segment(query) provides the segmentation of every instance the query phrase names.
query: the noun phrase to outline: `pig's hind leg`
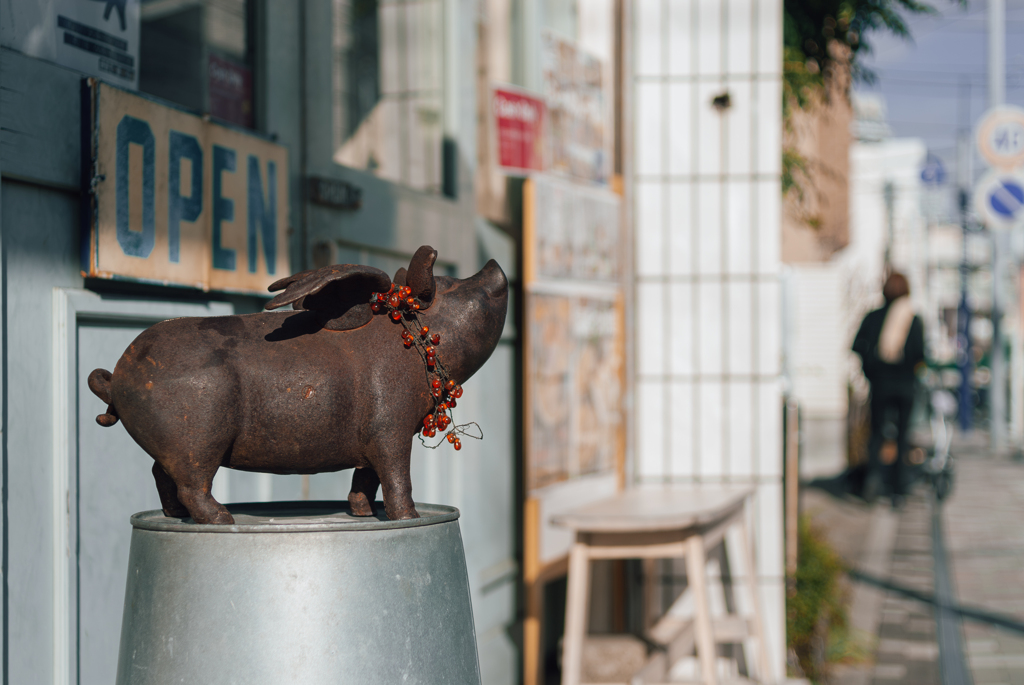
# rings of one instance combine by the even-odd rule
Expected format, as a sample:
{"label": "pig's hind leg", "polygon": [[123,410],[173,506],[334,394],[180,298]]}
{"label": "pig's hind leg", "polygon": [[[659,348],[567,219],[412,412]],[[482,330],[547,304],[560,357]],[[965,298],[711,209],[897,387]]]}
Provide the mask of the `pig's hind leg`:
{"label": "pig's hind leg", "polygon": [[190,515],[188,509],[178,500],[177,493],[177,485],[158,463],[154,462],[153,469],[152,469],[164,514],[169,517],[184,518]]}
{"label": "pig's hind leg", "polygon": [[220,458],[205,457],[192,462],[179,461],[166,465],[168,474],[177,486],[177,498],[188,511],[195,523],[202,524],[233,524],[234,520],[228,509],[214,499],[211,492],[214,477],[219,467]]}
{"label": "pig's hind leg", "polygon": [[372,467],[356,468],[353,474],[352,485],[348,498],[351,509],[351,513],[355,516],[373,516],[375,512],[374,505],[378,489],[381,481]]}

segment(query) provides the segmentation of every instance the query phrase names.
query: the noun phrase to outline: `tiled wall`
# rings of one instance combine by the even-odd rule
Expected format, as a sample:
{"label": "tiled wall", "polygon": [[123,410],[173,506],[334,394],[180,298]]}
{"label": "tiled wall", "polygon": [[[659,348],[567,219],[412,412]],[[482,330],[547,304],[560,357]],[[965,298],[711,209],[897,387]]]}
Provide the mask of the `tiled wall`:
{"label": "tiled wall", "polygon": [[[634,0],[632,8],[632,199],[635,242],[635,354],[636,406],[633,475],[634,482],[713,483],[748,483],[756,485],[756,527],[760,582],[773,654],[780,675],[785,655],[782,498],[780,251],[781,70],[782,0]],[[730,105],[718,110],[711,101],[727,93]]]}

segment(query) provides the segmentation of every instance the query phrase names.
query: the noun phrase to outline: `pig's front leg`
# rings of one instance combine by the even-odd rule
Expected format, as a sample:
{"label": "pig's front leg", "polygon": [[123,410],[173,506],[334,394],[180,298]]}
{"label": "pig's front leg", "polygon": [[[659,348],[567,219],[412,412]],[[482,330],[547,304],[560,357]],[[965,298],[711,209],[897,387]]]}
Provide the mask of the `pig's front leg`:
{"label": "pig's front leg", "polygon": [[374,516],[374,504],[380,480],[372,467],[356,468],[352,480],[352,485],[348,497],[352,514],[356,516]]}
{"label": "pig's front leg", "polygon": [[386,514],[390,520],[412,519],[420,517],[413,504],[410,471],[411,440],[402,445],[397,440],[390,442],[387,446],[383,446],[377,463],[372,466],[380,480]]}

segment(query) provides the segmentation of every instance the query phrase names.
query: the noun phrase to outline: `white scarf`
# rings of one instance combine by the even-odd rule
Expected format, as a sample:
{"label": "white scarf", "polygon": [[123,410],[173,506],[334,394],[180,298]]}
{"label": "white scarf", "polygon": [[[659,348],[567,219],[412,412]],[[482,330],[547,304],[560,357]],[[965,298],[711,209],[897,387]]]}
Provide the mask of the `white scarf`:
{"label": "white scarf", "polygon": [[909,296],[901,296],[890,303],[878,340],[878,356],[882,361],[892,364],[898,363],[903,360],[904,349],[912,322],[915,314]]}

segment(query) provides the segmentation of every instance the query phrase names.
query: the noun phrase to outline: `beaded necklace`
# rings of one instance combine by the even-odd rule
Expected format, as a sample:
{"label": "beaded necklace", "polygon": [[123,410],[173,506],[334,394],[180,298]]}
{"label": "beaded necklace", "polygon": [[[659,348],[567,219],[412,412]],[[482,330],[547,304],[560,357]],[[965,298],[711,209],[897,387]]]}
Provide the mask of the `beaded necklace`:
{"label": "beaded necklace", "polygon": [[[419,326],[416,313],[422,309],[422,302],[412,296],[411,287],[392,284],[388,293],[374,293],[371,298],[370,308],[374,314],[385,313],[395,324],[401,324],[401,338],[406,349],[416,348],[424,362],[428,384],[435,408],[424,417],[420,440],[428,447],[435,448],[446,440],[457,452],[462,446],[460,435],[481,439],[482,435],[474,435],[466,429],[474,425],[479,433],[479,426],[474,423],[453,425],[452,411],[463,394],[463,388],[451,378],[448,370],[437,356],[437,348],[441,342],[441,336],[436,332],[432,334],[427,326]],[[439,430],[445,437],[435,445],[429,445],[422,438],[435,438]]]}

